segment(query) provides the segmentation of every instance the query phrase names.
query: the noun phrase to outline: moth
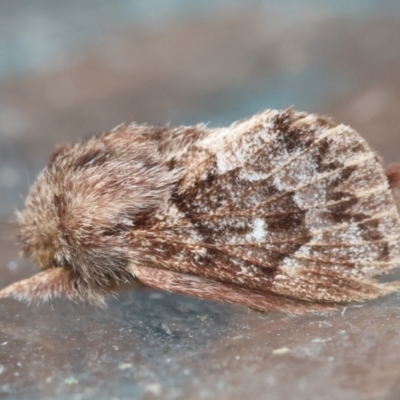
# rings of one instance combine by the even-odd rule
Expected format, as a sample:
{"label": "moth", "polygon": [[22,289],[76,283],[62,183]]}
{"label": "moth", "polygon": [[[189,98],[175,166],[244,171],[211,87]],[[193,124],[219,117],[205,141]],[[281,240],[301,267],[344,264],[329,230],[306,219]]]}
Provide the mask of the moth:
{"label": "moth", "polygon": [[23,210],[17,212],[18,236],[24,254],[40,267],[41,272],[31,278],[15,283],[0,291],[0,296],[35,302],[61,296],[100,305],[121,283],[139,281],[151,287],[202,298],[241,304],[257,310],[276,310],[294,313],[329,310],[349,302],[361,302],[394,292],[399,286],[395,283],[380,283],[376,278],[400,266],[400,222],[394,189],[400,186],[400,167],[396,165],[384,170],[378,157],[359,134],[345,125],[336,125],[328,119],[288,109],[283,111],[268,110],[224,128],[209,129],[204,125],[184,127],[125,125],[76,144],[59,146],[30,190]]}

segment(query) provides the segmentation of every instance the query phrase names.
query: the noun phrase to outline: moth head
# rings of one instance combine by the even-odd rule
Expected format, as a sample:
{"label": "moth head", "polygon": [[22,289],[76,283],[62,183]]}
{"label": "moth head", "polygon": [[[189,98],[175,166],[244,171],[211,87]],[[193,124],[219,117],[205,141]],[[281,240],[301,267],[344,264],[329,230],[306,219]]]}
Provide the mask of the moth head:
{"label": "moth head", "polygon": [[[29,257],[40,269],[44,270],[56,267],[63,267],[68,265],[67,256],[68,251],[63,239],[62,231],[60,229],[56,203],[56,196],[50,192],[48,184],[39,178],[35,185],[31,190],[26,200],[25,209],[21,211],[17,211],[16,216],[18,226],[17,237],[21,245],[21,254],[26,257]],[[43,193],[47,188],[47,193]]]}
{"label": "moth head", "polygon": [[73,300],[88,300],[98,304],[103,302],[102,290],[97,290],[86,283],[78,270],[73,268],[71,262],[71,247],[67,243],[60,216],[61,199],[54,191],[54,177],[48,167],[40,175],[27,196],[24,209],[16,212],[17,232],[17,237],[21,247],[21,255],[30,258],[33,263],[41,269],[39,273],[28,279],[15,283],[0,292],[0,297],[12,297],[30,302],[45,301],[53,297],[65,296]]}
{"label": "moth head", "polygon": [[172,170],[162,163],[155,148],[147,141],[135,140],[135,133],[126,129],[99,136],[80,143],[62,148],[57,151],[30,190],[25,202],[25,208],[17,213],[18,235],[23,255],[29,257],[43,272],[31,281],[33,287],[41,287],[33,292],[28,290],[27,282],[24,287],[25,299],[47,298],[64,292],[68,297],[98,302],[99,295],[107,292],[117,284],[134,279],[128,267],[132,259],[132,240],[129,232],[149,216],[165,205],[179,177],[179,171]]}

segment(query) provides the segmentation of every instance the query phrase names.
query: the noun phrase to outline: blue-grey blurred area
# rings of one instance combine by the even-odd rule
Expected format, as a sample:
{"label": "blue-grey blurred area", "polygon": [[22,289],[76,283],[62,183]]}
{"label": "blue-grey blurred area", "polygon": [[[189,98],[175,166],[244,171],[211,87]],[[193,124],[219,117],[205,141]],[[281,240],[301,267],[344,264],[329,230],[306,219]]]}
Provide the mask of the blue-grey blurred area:
{"label": "blue-grey blurred area", "polygon": [[[222,126],[267,108],[295,108],[326,115],[357,129],[386,162],[400,161],[400,0],[149,0],[138,1],[118,0],[0,0],[0,287],[36,272],[30,262],[18,260],[12,225],[8,223],[15,208],[21,207],[29,186],[46,163],[57,143],[75,141],[109,129],[123,122],[187,124],[206,122],[211,126]],[[8,399],[251,399],[400,399],[400,310],[397,297],[372,303],[362,309],[350,308],[332,317],[257,315],[240,308],[158,293],[129,291],[110,303],[109,309],[101,311],[61,301],[52,306],[30,307],[11,301],[0,301],[0,397]]]}
{"label": "blue-grey blurred area", "polygon": [[[283,4],[278,0],[221,0],[216,2],[211,0],[199,2],[192,0],[160,1],[154,0],[143,2],[139,1],[117,0],[110,2],[105,0],[87,1],[72,0],[65,2],[56,2],[49,0],[22,1],[2,0],[0,21],[1,25],[1,78],[20,72],[57,65],[55,59],[73,52],[85,43],[101,40],[117,29],[128,27],[133,25],[146,28],[193,17],[205,17],[216,14],[239,11],[244,7],[257,7],[261,10],[273,12],[286,22],[306,17],[341,15],[362,18],[400,12],[400,4],[394,0],[377,1],[373,0],[333,1],[288,0]],[[57,66],[65,67],[65,60],[61,60]]]}
{"label": "blue-grey blurred area", "polygon": [[119,37],[117,31],[134,26],[145,29],[169,28],[166,26],[193,18],[223,18],[223,14],[237,12],[246,7],[254,7],[262,11],[274,13],[285,24],[297,21],[336,16],[348,16],[354,18],[366,18],[400,12],[400,3],[395,0],[376,1],[372,0],[335,1],[319,0],[288,0],[284,2],[277,0],[234,0],[206,1],[184,0],[140,1],[118,0],[113,1],[101,0],[55,2],[50,0],[17,1],[9,0],[2,0],[0,20],[0,79],[7,79],[16,74],[25,74],[31,71],[42,71],[67,68],[79,55],[83,48],[107,39],[110,35]]}

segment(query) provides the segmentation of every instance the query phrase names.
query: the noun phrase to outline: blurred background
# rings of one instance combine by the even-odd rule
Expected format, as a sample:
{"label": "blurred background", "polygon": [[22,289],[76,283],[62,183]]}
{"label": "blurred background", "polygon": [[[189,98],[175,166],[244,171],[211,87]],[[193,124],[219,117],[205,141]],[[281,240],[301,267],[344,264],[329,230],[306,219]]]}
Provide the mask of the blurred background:
{"label": "blurred background", "polygon": [[[84,0],[53,1],[49,0],[0,0],[0,286],[35,273],[34,267],[18,258],[9,221],[14,209],[21,206],[26,192],[58,142],[71,142],[110,129],[122,122],[189,124],[208,121],[210,126],[221,126],[264,109],[290,107],[326,115],[357,129],[388,163],[400,160],[400,1],[396,0],[145,0]],[[9,300],[0,303],[0,396],[5,398],[190,399],[264,399],[267,391],[270,399],[400,399],[400,341],[399,302],[393,298],[335,316],[313,317],[259,316],[237,307],[209,303],[150,291],[124,294],[104,312],[62,301],[32,309]],[[273,353],[283,347],[290,350]]]}

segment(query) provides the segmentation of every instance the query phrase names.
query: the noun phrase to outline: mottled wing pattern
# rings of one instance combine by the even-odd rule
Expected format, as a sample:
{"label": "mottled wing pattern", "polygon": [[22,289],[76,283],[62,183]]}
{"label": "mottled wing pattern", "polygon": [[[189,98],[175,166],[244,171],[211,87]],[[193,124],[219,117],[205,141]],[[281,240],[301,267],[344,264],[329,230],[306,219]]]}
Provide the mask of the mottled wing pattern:
{"label": "mottled wing pattern", "polygon": [[[233,298],[237,292],[237,299],[228,301],[245,303],[242,298],[258,297],[253,308],[268,309],[282,308],[294,311],[302,310],[307,304],[313,309],[321,309],[324,304],[366,300],[391,292],[394,287],[377,283],[373,278],[400,265],[400,221],[394,198],[380,161],[359,134],[344,125],[336,125],[317,116],[288,110],[283,112],[268,111],[224,129],[212,130],[188,150],[182,158],[188,166],[188,171],[170,204],[168,217],[152,227],[134,232],[133,237],[149,248],[145,261],[156,278],[172,285],[169,290],[202,296],[193,292],[193,274],[218,297],[227,300],[221,293],[222,287],[230,287]],[[144,273],[137,265],[135,274],[151,281],[149,272]]]}

